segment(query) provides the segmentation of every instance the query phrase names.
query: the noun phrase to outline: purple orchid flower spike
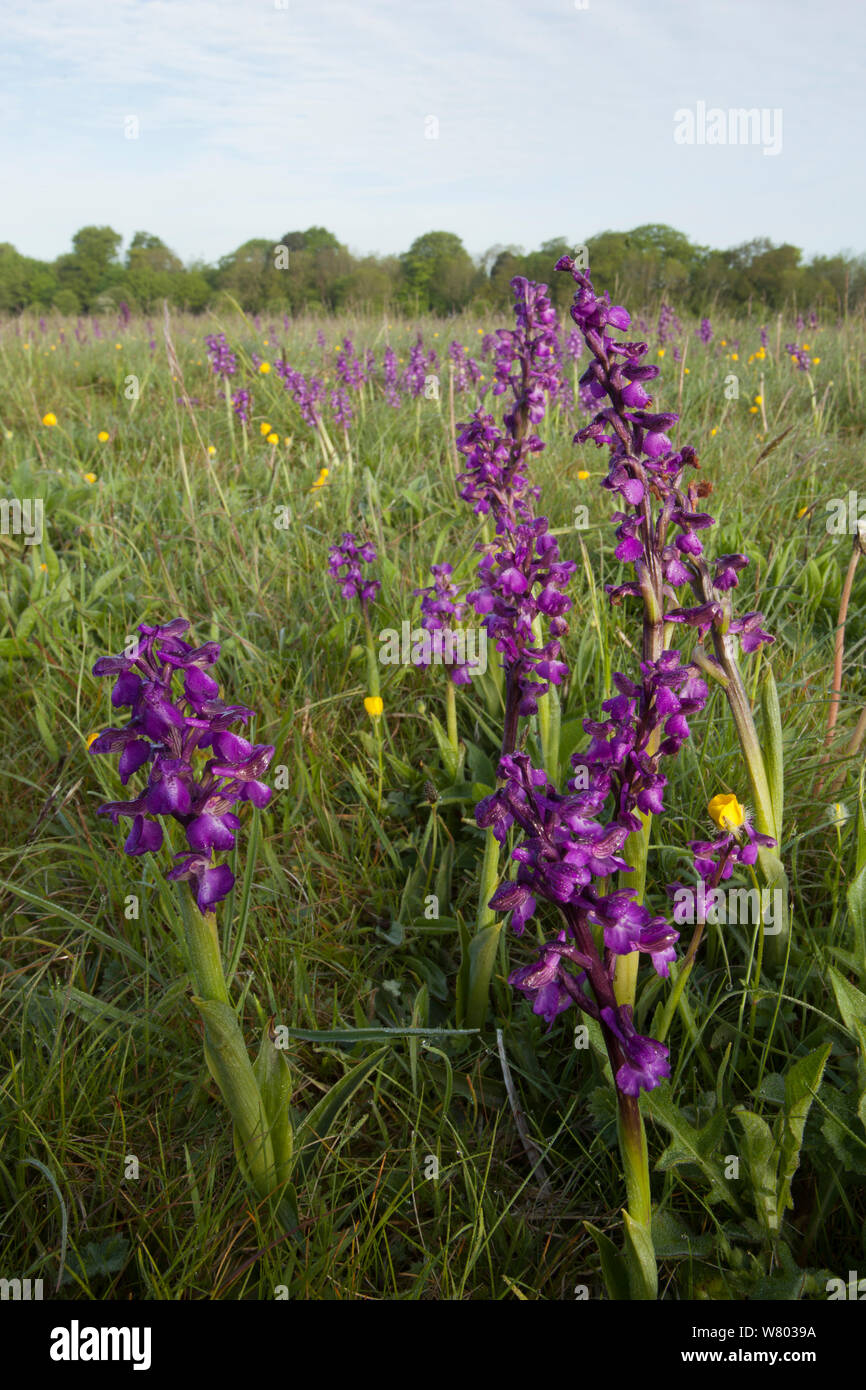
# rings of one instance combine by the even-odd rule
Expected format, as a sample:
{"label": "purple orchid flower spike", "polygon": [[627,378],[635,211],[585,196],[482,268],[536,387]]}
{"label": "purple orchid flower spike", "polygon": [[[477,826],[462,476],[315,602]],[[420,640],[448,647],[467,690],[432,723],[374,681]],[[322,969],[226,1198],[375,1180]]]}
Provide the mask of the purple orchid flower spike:
{"label": "purple orchid flower spike", "polygon": [[[272,793],[262,779],[275,750],[271,745],[254,745],[229,729],[232,724],[245,723],[254,713],[245,706],[228,706],[218,696],[218,685],[208,672],[219,656],[220,646],[214,641],[195,648],[182,638],[190,624],[179,618],[163,626],[138,625],[141,636],[122,656],[99,658],[92,673],[116,676],[110,700],[115,708],[129,708],[131,717],[125,726],[105,728],[89,747],[92,754],[120,753],[118,771],[124,786],[135,773],[148,766],[147,786],[137,799],[105,803],[97,809],[116,825],[122,817],[133,821],[123,849],[130,857],[158,852],[164,841],[163,823],[174,819],[184,829],[190,853],[178,853],[179,864],[168,872],[168,879],[191,881],[200,911],[208,912],[231,891],[235,879],[227,865],[214,862],[214,856],[232,849],[241,821],[231,807],[245,800],[263,808]],[[210,749],[213,756],[196,769],[195,758]]]}

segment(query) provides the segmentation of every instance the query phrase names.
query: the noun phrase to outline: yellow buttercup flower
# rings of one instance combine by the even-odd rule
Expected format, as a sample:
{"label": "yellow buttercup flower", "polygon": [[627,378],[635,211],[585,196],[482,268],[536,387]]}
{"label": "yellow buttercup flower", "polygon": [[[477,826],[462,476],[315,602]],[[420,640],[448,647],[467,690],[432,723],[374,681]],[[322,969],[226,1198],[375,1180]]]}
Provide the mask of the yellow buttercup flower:
{"label": "yellow buttercup flower", "polygon": [[750,407],[750,413],[758,413],[758,408],[757,406],[754,406]]}
{"label": "yellow buttercup flower", "polygon": [[708,804],[707,810],[711,818],[718,827],[723,830],[735,830],[743,825],[746,817],[745,808],[740,804],[735,795],[720,793],[713,797]]}
{"label": "yellow buttercup flower", "polygon": [[580,470],[577,475],[578,479],[582,481],[587,480],[590,476],[589,472],[585,470]]}
{"label": "yellow buttercup flower", "polygon": [[666,349],[662,347],[657,350],[658,357],[664,357]]}
{"label": "yellow buttercup flower", "polygon": [[721,342],[721,346],[726,346],[727,344],[726,340],[722,339]]}
{"label": "yellow buttercup flower", "polygon": [[91,472],[83,474],[83,479],[89,484],[93,484],[98,480],[95,474]]}
{"label": "yellow buttercup flower", "polygon": [[43,563],[40,564],[40,570],[43,572],[47,572],[48,568],[47,564],[43,562]]}
{"label": "yellow buttercup flower", "polygon": [[718,429],[717,427],[713,427],[710,432],[710,436],[714,436],[718,433]]}
{"label": "yellow buttercup flower", "polygon": [[759,405],[764,401],[762,395],[756,395],[754,398],[755,403]]}
{"label": "yellow buttercup flower", "polygon": [[318,478],[314,482],[310,491],[314,491],[324,486],[329,475],[329,470],[327,467],[323,467],[320,471]]}
{"label": "yellow buttercup flower", "polygon": [[259,365],[259,369],[258,369],[261,374],[265,374],[269,373],[271,369],[271,365],[266,361],[262,361]]}
{"label": "yellow buttercup flower", "polygon": [[110,437],[109,433],[103,430],[98,433],[97,438],[99,442],[103,443],[109,441]]}
{"label": "yellow buttercup flower", "polygon": [[802,346],[803,351],[809,351],[809,345],[804,343]]}
{"label": "yellow buttercup flower", "polygon": [[217,451],[215,446],[209,445],[207,448],[207,452],[210,456],[214,456]]}
{"label": "yellow buttercup flower", "polygon": [[279,443],[279,435],[273,432],[267,436],[267,442],[272,445]]}
{"label": "yellow buttercup flower", "polygon": [[364,707],[369,716],[373,719],[377,719],[382,715],[384,706],[381,697],[375,696],[369,696],[364,698]]}
{"label": "yellow buttercup flower", "polygon": [[735,352],[730,355],[732,361],[738,361],[739,359],[739,354]]}
{"label": "yellow buttercup flower", "polygon": [[821,361],[820,357],[817,357],[817,356],[812,359],[813,365],[818,365]]}
{"label": "yellow buttercup flower", "polygon": [[52,427],[57,425],[57,416],[52,412],[47,412],[42,418],[42,424],[47,427]]}
{"label": "yellow buttercup flower", "polygon": [[263,437],[265,437],[272,432],[272,426],[266,422],[262,422],[260,425],[260,432]]}

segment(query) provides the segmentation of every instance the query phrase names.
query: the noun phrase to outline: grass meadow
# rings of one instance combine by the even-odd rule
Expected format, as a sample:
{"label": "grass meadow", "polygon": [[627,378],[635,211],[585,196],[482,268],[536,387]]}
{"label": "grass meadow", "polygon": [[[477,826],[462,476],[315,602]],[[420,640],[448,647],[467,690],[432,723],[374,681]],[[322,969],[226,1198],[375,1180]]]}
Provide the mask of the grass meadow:
{"label": "grass meadow", "polygon": [[[364,704],[368,686],[363,624],[327,573],[328,547],[347,529],[374,542],[381,589],[370,612],[374,631],[417,622],[431,564],[450,561],[458,581],[472,581],[482,525],[457,492],[454,423],[469,419],[490,379],[481,339],[505,320],[262,319],[135,316],[125,325],[27,317],[1,325],[0,441],[4,496],[44,501],[44,538],[36,545],[7,525],[0,539],[0,736],[4,791],[0,808],[0,1241],[5,1275],[43,1279],[50,1295],[71,1299],[556,1300],[605,1297],[599,1252],[585,1222],[618,1239],[623,1201],[614,1100],[599,1048],[578,1049],[563,1019],[549,1030],[506,980],[532,958],[534,936],[501,931],[485,1027],[453,1034],[462,924],[475,922],[483,841],[472,807],[494,783],[502,708],[493,676],[456,688],[457,725],[467,753],[460,779],[448,775],[433,719],[446,722],[444,670],[382,665],[380,742]],[[853,565],[855,534],[829,525],[828,503],[865,490],[866,324],[860,315],[796,333],[790,317],[763,323],[714,318],[714,339],[706,346],[685,320],[677,359],[666,344],[655,408],[681,412],[674,441],[694,444],[712,494],[711,553],[746,552],[737,609],[760,609],[775,640],[743,662],[754,704],[765,664],[772,663],[784,724],[784,841],[793,926],[783,954],[759,961],[757,927],[711,926],[670,1031],[673,1102],[645,1094],[661,1299],[826,1299],[828,1280],[865,1267],[866,1245],[866,825],[860,717],[866,703],[866,564]],[[158,623],[188,617],[195,642],[219,640],[221,693],[256,709],[255,740],[274,745],[271,804],[246,819],[236,855],[237,886],[218,917],[233,996],[250,1042],[270,1016],[289,1029],[294,1112],[301,1117],[363,1057],[382,1056],[302,1164],[296,1184],[300,1225],[292,1236],[276,1228],[237,1172],[226,1115],[204,1064],[179,927],[180,886],[165,881],[167,854],[127,858],[120,833],[95,808],[122,793],[114,762],[88,756],[91,737],[112,721],[108,687],[90,674],[98,656],[119,652],[139,622]],[[604,451],[571,443],[585,416],[558,404],[547,413],[532,476],[565,558],[576,561],[562,700],[562,769],[611,689],[611,672],[635,667],[641,636],[630,605],[610,607],[603,585],[619,583]],[[418,332],[442,362],[452,339],[464,343],[488,379],[451,396],[445,364],[436,395],[387,403],[377,367],[327,456],[270,365],[280,357],[326,377],[343,336],[377,355],[390,342],[404,363]],[[708,836],[707,802],[721,791],[748,798],[739,746],[723,692],[716,688],[670,772],[666,817],[653,826],[647,900],[661,908],[664,883],[688,873],[687,841]],[[769,1219],[760,1144],[745,1145],[742,1108],[783,1129],[791,1202],[778,1224]],[[204,336],[224,330],[254,399],[248,427],[230,412],[208,364]],[[826,1043],[832,1050],[803,1124],[786,1106],[785,1073]],[[642,968],[635,1017],[648,1028],[670,985]],[[834,663],[847,575],[842,676],[834,702]],[[784,348],[794,337],[812,362],[801,371]],[[355,1029],[423,1030],[359,1041]]]}

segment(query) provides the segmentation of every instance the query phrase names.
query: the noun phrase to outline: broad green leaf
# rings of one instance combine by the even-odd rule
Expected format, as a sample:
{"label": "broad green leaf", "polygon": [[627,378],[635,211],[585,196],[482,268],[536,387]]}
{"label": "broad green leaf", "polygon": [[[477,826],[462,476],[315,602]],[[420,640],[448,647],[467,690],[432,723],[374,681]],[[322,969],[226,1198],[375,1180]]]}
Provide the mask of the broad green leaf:
{"label": "broad green leaf", "polygon": [[711,1255],[714,1247],[714,1238],[712,1234],[696,1235],[682,1216],[666,1210],[653,1212],[652,1221],[652,1235],[656,1258],[660,1260],[687,1257],[705,1258]]}
{"label": "broad green leaf", "polygon": [[628,1273],[630,1296],[631,1301],[652,1301],[656,1299],[658,1290],[658,1279],[656,1261],[650,1225],[634,1220],[627,1210],[624,1210],[625,1256]]}
{"label": "broad green leaf", "polygon": [[585,1227],[592,1236],[598,1248],[605,1282],[609,1296],[613,1301],[627,1301],[631,1298],[628,1269],[625,1259],[607,1235],[589,1222],[584,1222]]}
{"label": "broad green leaf", "polygon": [[762,1223],[771,1234],[777,1232],[779,1223],[778,1208],[777,1164],[778,1158],[776,1141],[770,1128],[759,1115],[739,1107],[733,1112],[743,1129],[746,1166],[752,1187],[756,1211]]}
{"label": "broad green leaf", "polygon": [[831,967],[829,973],[837,1004],[845,1026],[854,1035],[859,1047],[858,1071],[859,1089],[858,1114],[862,1124],[866,1130],[866,996],[841,974]]}
{"label": "broad green leaf", "polygon": [[790,1189],[793,1177],[797,1170],[805,1126],[814,1096],[819,1090],[824,1070],[832,1045],[828,1043],[815,1051],[800,1059],[790,1067],[785,1076],[785,1110],[776,1122],[779,1133],[778,1204],[778,1215],[780,1219],[785,1209],[793,1206]]}
{"label": "broad green leaf", "polygon": [[[846,899],[850,918],[862,951],[862,944],[866,938],[866,864],[848,885]],[[860,969],[866,969],[866,962],[861,962]]]}
{"label": "broad green leaf", "polygon": [[490,986],[494,963],[504,923],[500,920],[475,932],[469,944],[466,1014],[465,1022],[469,1028],[481,1028],[487,1011]]}
{"label": "broad green leaf", "polygon": [[270,1127],[254,1071],[248,1055],[236,1014],[229,1004],[193,996],[193,1000],[205,1022],[204,1052],[208,1068],[234,1121],[236,1150],[242,1169],[262,1196],[267,1195],[278,1180],[269,1132]]}
{"label": "broad green leaf", "polygon": [[670,1088],[666,1086],[657,1088],[648,1094],[645,1104],[651,1118],[662,1125],[671,1135],[671,1143],[656,1162],[656,1170],[665,1171],[684,1163],[691,1163],[698,1166],[710,1185],[707,1201],[724,1201],[736,1210],[740,1205],[732,1188],[725,1180],[723,1170],[716,1157],[725,1129],[725,1114],[717,1110],[700,1130],[691,1125],[676,1107],[671,1097]]}
{"label": "broad green leaf", "polygon": [[275,1045],[276,1035],[270,1023],[263,1033],[260,1050],[253,1067],[254,1073],[270,1128],[270,1135],[278,1179],[287,1181],[291,1174],[291,1164],[293,1137],[289,1111],[292,1088],[291,1069],[285,1051]]}
{"label": "broad green leaf", "polygon": [[452,784],[461,778],[465,757],[465,745],[461,745],[456,753],[446,732],[437,717],[431,714],[429,718],[435,736],[446,775]]}

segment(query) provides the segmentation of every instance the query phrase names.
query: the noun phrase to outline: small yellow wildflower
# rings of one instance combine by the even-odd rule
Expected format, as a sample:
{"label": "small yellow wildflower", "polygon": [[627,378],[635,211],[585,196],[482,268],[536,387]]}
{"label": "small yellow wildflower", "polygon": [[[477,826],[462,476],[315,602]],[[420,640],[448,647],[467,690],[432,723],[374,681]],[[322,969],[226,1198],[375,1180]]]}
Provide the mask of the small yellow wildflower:
{"label": "small yellow wildflower", "polygon": [[814,365],[818,365],[821,361],[820,357],[815,356],[812,360]]}
{"label": "small yellow wildflower", "polygon": [[690,370],[687,366],[684,369],[684,374],[690,374]]}
{"label": "small yellow wildflower", "polygon": [[122,350],[122,346],[120,343],[116,343],[115,346],[116,350]]}
{"label": "small yellow wildflower", "polygon": [[721,342],[721,346],[726,346],[727,344],[726,340],[722,339]]}
{"label": "small yellow wildflower", "polygon": [[272,426],[267,422],[262,422],[260,425],[260,432],[263,438],[264,437],[272,433]]}
{"label": "small yellow wildflower", "polygon": [[47,573],[48,567],[46,563],[42,562],[40,565],[40,570]]}
{"label": "small yellow wildflower", "polygon": [[717,427],[713,427],[710,432],[710,436],[714,436],[718,433],[718,429]]}
{"label": "small yellow wildflower", "polygon": [[802,346],[802,350],[805,351],[809,351],[809,345],[804,343]]}
{"label": "small yellow wildflower", "polygon": [[739,360],[739,354],[735,352],[731,354],[731,360],[735,362]]}
{"label": "small yellow wildflower", "polygon": [[735,795],[720,793],[713,797],[708,804],[707,810],[711,818],[718,827],[723,830],[735,830],[743,825],[746,815],[744,807],[740,804]]}
{"label": "small yellow wildflower", "polygon": [[318,478],[314,482],[310,491],[314,491],[326,485],[326,482],[329,475],[329,470],[327,467],[323,467],[320,471]]}
{"label": "small yellow wildflower", "polygon": [[798,510],[797,516],[800,520],[809,510],[809,506],[804,506]]}
{"label": "small yellow wildflower", "polygon": [[369,716],[373,719],[377,719],[382,715],[384,706],[381,697],[377,696],[369,696],[364,698],[364,707]]}
{"label": "small yellow wildflower", "polygon": [[42,424],[47,427],[53,427],[57,425],[57,416],[52,412],[47,412],[42,418]]}
{"label": "small yellow wildflower", "polygon": [[103,443],[109,441],[110,437],[109,433],[103,430],[98,433],[97,438],[99,442]]}
{"label": "small yellow wildflower", "polygon": [[750,407],[750,413],[758,413],[758,408],[757,406],[754,406]]}
{"label": "small yellow wildflower", "polygon": [[267,442],[272,445],[279,443],[279,436],[274,431],[267,436]]}
{"label": "small yellow wildflower", "polygon": [[267,374],[271,371],[271,367],[270,363],[266,361],[262,361],[259,365],[259,369],[260,374]]}
{"label": "small yellow wildflower", "polygon": [[214,456],[217,451],[215,446],[209,445],[207,448],[207,452],[210,456]]}
{"label": "small yellow wildflower", "polygon": [[91,472],[83,474],[83,479],[89,484],[95,483],[97,479],[95,474]]}
{"label": "small yellow wildflower", "polygon": [[661,347],[657,351],[657,357],[665,357],[665,348]]}
{"label": "small yellow wildflower", "polygon": [[756,395],[754,398],[755,403],[759,405],[764,401],[762,395]]}
{"label": "small yellow wildflower", "polygon": [[589,472],[585,470],[580,470],[577,475],[578,479],[582,481],[587,480],[590,476]]}

